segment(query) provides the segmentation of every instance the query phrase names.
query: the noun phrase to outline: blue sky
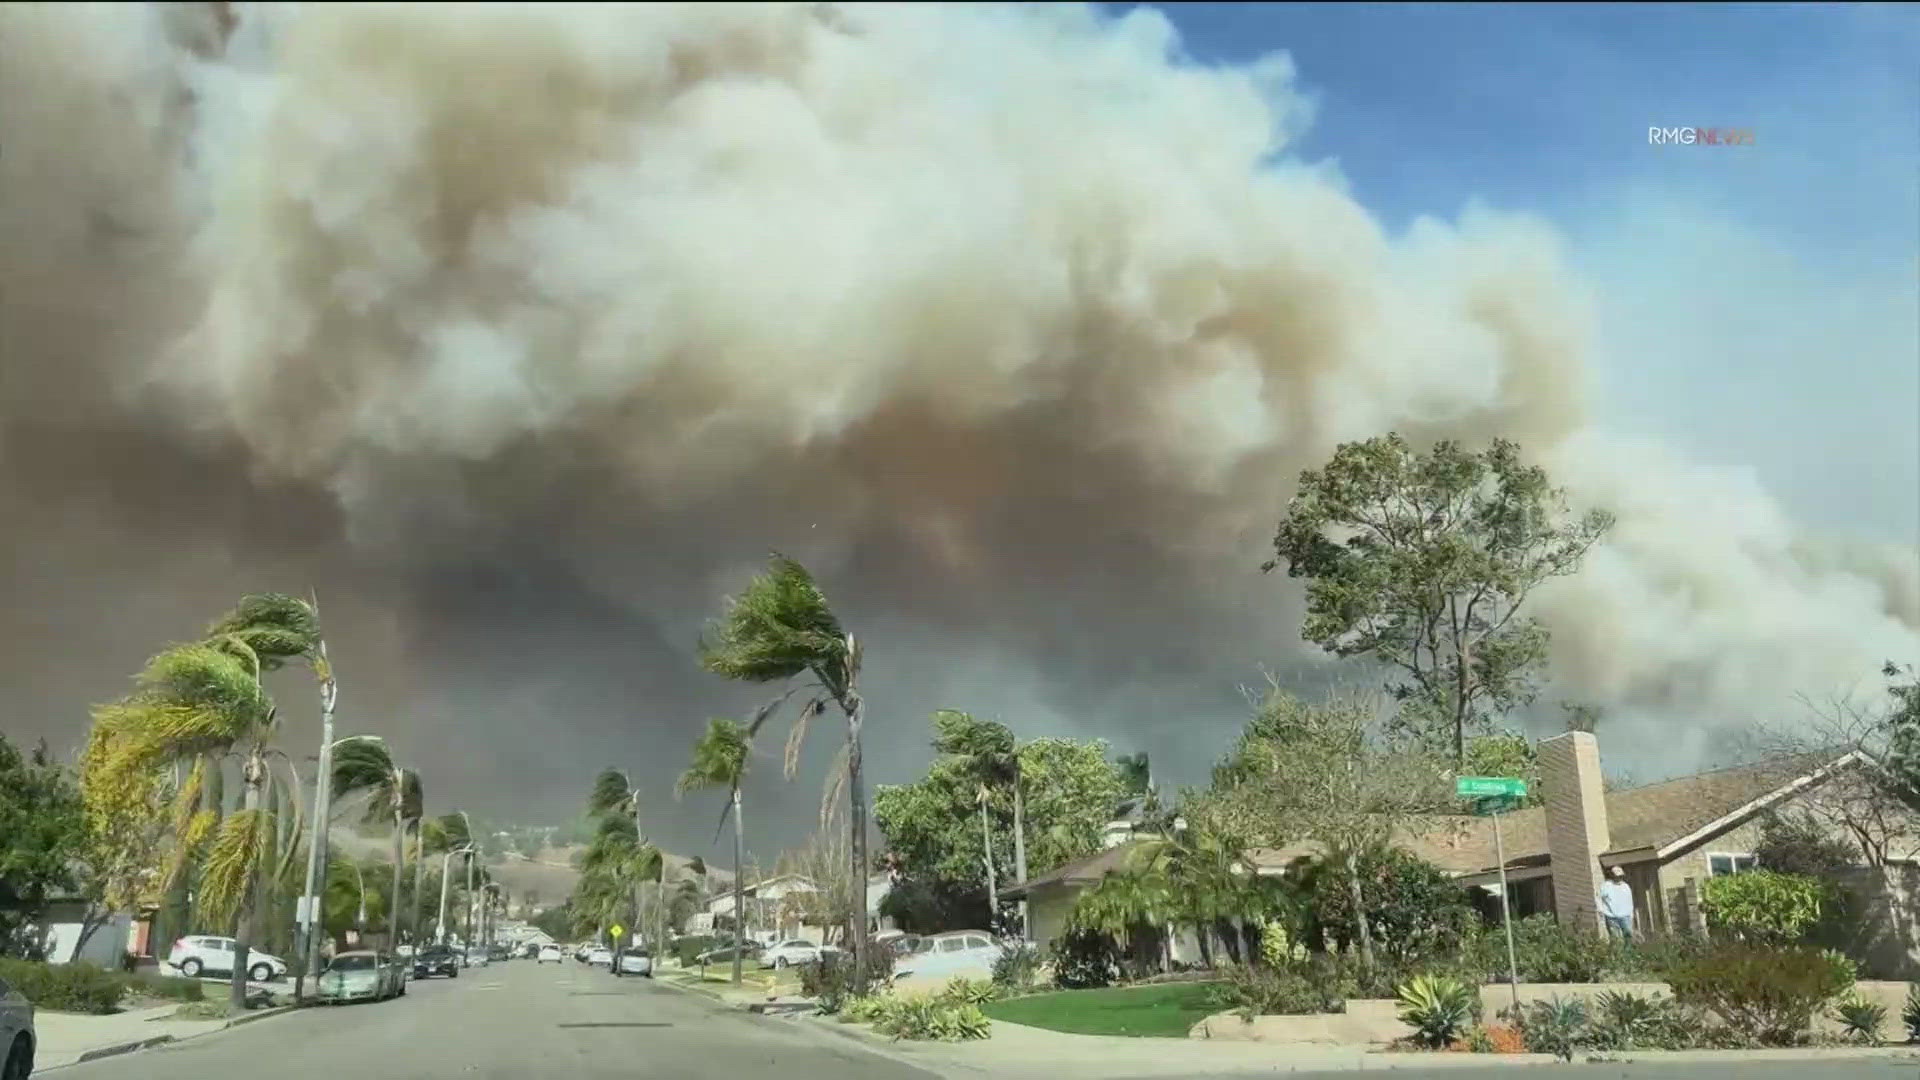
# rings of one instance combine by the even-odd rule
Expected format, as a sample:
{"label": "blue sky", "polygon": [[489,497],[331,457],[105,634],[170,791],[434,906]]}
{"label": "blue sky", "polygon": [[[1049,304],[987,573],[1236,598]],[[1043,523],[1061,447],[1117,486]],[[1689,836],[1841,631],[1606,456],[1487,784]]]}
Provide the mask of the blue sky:
{"label": "blue sky", "polygon": [[[1163,6],[1198,62],[1241,63],[1276,50],[1288,52],[1315,107],[1314,124],[1293,150],[1305,159],[1333,159],[1358,198],[1396,233],[1421,214],[1450,219],[1474,202],[1546,217],[1569,239],[1571,257],[1595,291],[1601,338],[1596,345],[1596,415],[1607,428],[1659,436],[1711,465],[1753,468],[1795,515],[1864,536],[1920,542],[1920,61],[1920,10],[1882,5],[1180,5]],[[1650,147],[1647,127],[1691,125],[1751,128],[1753,147]]]}

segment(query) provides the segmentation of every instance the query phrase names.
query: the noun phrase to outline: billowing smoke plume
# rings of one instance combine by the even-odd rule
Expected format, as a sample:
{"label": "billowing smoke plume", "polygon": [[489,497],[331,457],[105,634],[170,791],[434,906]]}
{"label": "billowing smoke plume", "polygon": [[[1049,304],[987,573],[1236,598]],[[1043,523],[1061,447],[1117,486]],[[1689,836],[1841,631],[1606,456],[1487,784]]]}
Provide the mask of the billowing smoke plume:
{"label": "billowing smoke plume", "polygon": [[354,714],[393,729],[453,800],[562,812],[602,760],[636,766],[658,791],[679,765],[701,717],[750,699],[698,672],[690,652],[700,622],[771,546],[803,558],[870,643],[879,779],[900,779],[922,758],[928,709],[970,706],[1036,733],[1104,734],[1191,776],[1238,724],[1236,687],[1265,662],[1306,672],[1294,587],[1256,571],[1293,478],[1343,441],[1397,428],[1413,437],[1518,437],[1584,499],[1617,507],[1621,527],[1584,574],[1540,598],[1558,638],[1554,692],[1690,738],[1865,681],[1885,658],[1920,656],[1914,553],[1841,550],[1808,539],[1755,487],[1586,430],[1581,402],[1587,309],[1545,225],[1488,213],[1390,238],[1331,174],[1285,156],[1309,115],[1283,57],[1227,69],[1191,66],[1160,15],[983,6],[337,5],[304,7],[12,5],[0,9],[0,509],[7,523],[5,688],[22,727],[70,735],[158,640],[188,633],[242,588],[318,586]]}

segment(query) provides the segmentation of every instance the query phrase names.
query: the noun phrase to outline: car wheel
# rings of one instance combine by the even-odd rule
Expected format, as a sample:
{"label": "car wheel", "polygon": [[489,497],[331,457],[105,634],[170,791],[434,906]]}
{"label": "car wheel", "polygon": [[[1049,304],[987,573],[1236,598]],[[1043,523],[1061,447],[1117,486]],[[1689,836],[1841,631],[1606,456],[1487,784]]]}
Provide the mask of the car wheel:
{"label": "car wheel", "polygon": [[16,1036],[5,1060],[4,1065],[0,1065],[0,1080],[27,1080],[32,1070],[32,1050],[30,1041],[27,1035],[23,1033]]}
{"label": "car wheel", "polygon": [[775,959],[774,967],[777,969],[785,969],[788,965],[788,961],[783,956]]}
{"label": "car wheel", "polygon": [[198,979],[204,967],[201,961],[196,958],[189,958],[180,965],[180,970],[185,977]]}
{"label": "car wheel", "polygon": [[264,982],[269,981],[273,973],[272,967],[264,963],[252,965],[249,971],[249,977],[255,982]]}

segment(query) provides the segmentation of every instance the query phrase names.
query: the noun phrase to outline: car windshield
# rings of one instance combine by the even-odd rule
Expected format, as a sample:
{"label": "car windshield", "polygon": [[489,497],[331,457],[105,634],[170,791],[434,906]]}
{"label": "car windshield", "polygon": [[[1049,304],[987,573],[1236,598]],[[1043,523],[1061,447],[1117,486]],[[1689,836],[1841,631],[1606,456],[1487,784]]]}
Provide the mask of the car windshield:
{"label": "car windshield", "polygon": [[327,970],[341,972],[352,971],[367,971],[376,970],[378,966],[376,956],[363,954],[361,955],[348,955],[336,957],[329,965]]}

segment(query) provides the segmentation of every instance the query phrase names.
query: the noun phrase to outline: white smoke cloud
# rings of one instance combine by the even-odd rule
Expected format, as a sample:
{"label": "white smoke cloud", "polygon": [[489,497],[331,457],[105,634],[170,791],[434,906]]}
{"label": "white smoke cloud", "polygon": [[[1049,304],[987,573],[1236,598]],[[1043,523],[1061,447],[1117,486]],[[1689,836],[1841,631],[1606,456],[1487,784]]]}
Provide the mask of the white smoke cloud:
{"label": "white smoke cloud", "polygon": [[[90,423],[131,416],[162,440],[226,440],[264,482],[324,489],[359,548],[416,567],[531,538],[592,589],[682,638],[762,547],[790,544],[916,665],[1008,671],[1053,725],[1089,700],[1140,699],[1184,680],[1230,692],[1258,660],[1299,655],[1291,586],[1252,578],[1293,478],[1344,441],[1396,428],[1416,437],[1511,435],[1542,456],[1579,497],[1618,509],[1620,530],[1582,575],[1540,597],[1557,635],[1555,690],[1658,723],[1716,722],[1857,682],[1884,658],[1920,656],[1914,578],[1876,572],[1913,554],[1828,556],[1755,485],[1589,429],[1583,408],[1593,307],[1548,224],[1482,209],[1390,239],[1329,168],[1284,156],[1312,112],[1284,56],[1245,66],[1193,66],[1159,13],[972,5],[331,5],[246,7],[222,51],[211,11],[146,8],[0,8],[1,283],[59,279],[65,300],[0,298],[13,408],[78,392],[72,376],[45,383],[42,347],[93,376]],[[138,215],[138,258],[73,231],[100,208]],[[1177,704],[1084,716],[1084,724],[1172,730]],[[138,125],[105,103],[131,97],[150,106]],[[900,708],[965,704],[920,700],[901,671]],[[155,390],[135,412],[118,398],[139,385]]]}

